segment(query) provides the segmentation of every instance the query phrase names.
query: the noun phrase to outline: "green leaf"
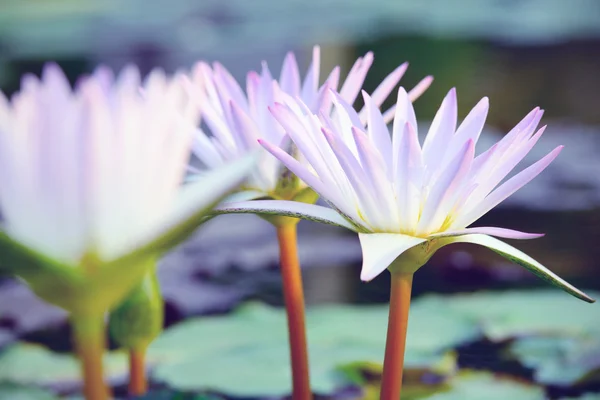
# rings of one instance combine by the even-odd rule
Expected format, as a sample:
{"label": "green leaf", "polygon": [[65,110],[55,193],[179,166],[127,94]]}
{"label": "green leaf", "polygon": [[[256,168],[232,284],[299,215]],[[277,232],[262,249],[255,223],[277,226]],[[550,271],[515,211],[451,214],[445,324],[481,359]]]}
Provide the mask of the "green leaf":
{"label": "green leaf", "polygon": [[0,399],[21,400],[59,400],[59,398],[48,392],[42,389],[34,387],[30,387],[12,383],[0,383]]}
{"label": "green leaf", "polygon": [[[10,382],[10,383],[51,387],[59,385],[63,387],[65,386],[80,387],[81,381],[79,362],[75,357],[69,354],[62,354],[53,352],[42,346],[22,343],[17,343],[4,350],[0,355],[0,382]],[[123,378],[128,372],[126,355],[121,352],[106,352],[104,358],[105,375],[108,380]]]}
{"label": "green leaf", "polygon": [[545,399],[545,395],[544,391],[541,387],[522,383],[506,378],[501,378],[489,373],[463,371],[449,382],[450,389],[442,393],[438,393],[430,396],[422,397],[407,398],[406,400],[414,400],[418,399],[427,400],[509,400],[515,399],[522,400],[541,400]]}
{"label": "green leaf", "polygon": [[[153,377],[178,390],[210,390],[236,396],[278,396],[290,393],[291,387],[285,311],[252,302],[242,307],[230,315],[189,320],[168,330],[149,347],[148,355],[158,362],[153,369]],[[338,305],[309,309],[307,313],[307,324],[311,370],[311,384],[315,392],[326,394],[352,383],[338,370],[340,366],[359,361],[381,363],[383,358],[387,323],[388,306],[347,306]],[[457,344],[478,337],[479,332],[476,326],[451,314],[442,314],[434,310],[412,313],[410,318],[406,362],[407,368],[430,369],[446,359],[445,352]]]}
{"label": "green leaf", "polygon": [[600,393],[589,393],[576,398],[574,397],[564,398],[559,399],[561,400],[600,400]]}
{"label": "green leaf", "polygon": [[[583,303],[556,290],[549,289],[528,291],[520,290],[501,292],[483,292],[450,296],[434,295],[428,295],[421,298],[412,305],[412,312],[417,308],[424,308],[441,312],[451,312],[458,315],[462,318],[467,318],[480,326],[484,334],[493,341],[500,341],[519,336],[532,335],[575,335],[600,337],[600,305],[596,304],[591,305]],[[589,292],[595,296],[600,296],[599,292]]]}
{"label": "green leaf", "polygon": [[517,264],[522,266],[540,278],[557,287],[565,291],[573,296],[589,303],[595,302],[595,300],[566,281],[523,252],[499,240],[487,235],[479,234],[472,234],[439,239],[447,244],[454,243],[472,243],[487,247],[507,259]]}
{"label": "green leaf", "polygon": [[536,381],[547,385],[572,386],[584,382],[588,383],[592,380],[597,383],[600,379],[600,337],[588,338],[566,337],[531,337],[521,338],[510,345],[509,353],[527,367],[534,369],[534,377]]}

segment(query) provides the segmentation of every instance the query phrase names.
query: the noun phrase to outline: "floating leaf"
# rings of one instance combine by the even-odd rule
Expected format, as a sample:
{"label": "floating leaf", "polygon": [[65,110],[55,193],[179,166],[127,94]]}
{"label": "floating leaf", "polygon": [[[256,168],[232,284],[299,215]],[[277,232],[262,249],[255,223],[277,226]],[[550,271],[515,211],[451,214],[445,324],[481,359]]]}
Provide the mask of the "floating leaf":
{"label": "floating leaf", "polygon": [[418,397],[408,398],[407,400],[480,400],[506,400],[510,399],[527,400],[541,400],[545,399],[544,390],[540,387],[522,383],[516,381],[508,378],[501,378],[489,373],[485,373],[464,371],[450,381],[450,390],[425,397]]}
{"label": "floating leaf", "polygon": [[583,396],[575,398],[573,397],[567,398],[563,398],[559,400],[600,400],[600,393],[587,393],[589,394],[584,394]]}
{"label": "floating leaf", "polygon": [[[238,396],[278,396],[290,393],[291,385],[285,314],[283,310],[255,303],[246,305],[228,316],[203,318],[186,321],[166,331],[149,349],[149,354],[156,362],[153,372],[155,378],[178,390],[210,390]],[[307,313],[308,336],[311,368],[311,385],[316,393],[330,393],[351,383],[337,367],[358,361],[381,363],[383,359],[388,310],[387,306],[346,306],[338,305],[310,309]],[[412,313],[410,318],[406,362],[408,368],[433,368],[438,362],[446,360],[445,352],[457,344],[478,337],[479,333],[475,326],[451,314],[438,313],[435,309]]]}
{"label": "floating leaf", "polygon": [[56,396],[50,393],[39,388],[34,387],[30,387],[12,383],[0,383],[0,399],[21,400],[60,400]]}
{"label": "floating leaf", "polygon": [[[22,343],[17,343],[4,350],[0,356],[0,382],[6,382],[22,384],[29,384],[43,386],[63,386],[78,387],[81,383],[80,371],[78,360],[71,355],[55,353],[41,346]],[[120,352],[105,353],[104,361],[105,375],[109,381],[125,377],[128,371],[126,355]]]}
{"label": "floating leaf", "polygon": [[[583,303],[557,290],[538,290],[530,291],[485,292],[452,296],[428,295],[418,300],[418,307],[436,310],[447,310],[457,315],[468,318],[480,325],[486,336],[492,340],[499,341],[514,337],[539,334],[546,335],[587,335],[600,337],[600,305]],[[590,292],[590,296],[599,296],[599,292]]]}
{"label": "floating leaf", "polygon": [[561,386],[571,386],[598,376],[600,372],[600,338],[552,337],[528,337],[519,339],[510,345],[509,352],[526,366],[535,370],[534,376],[537,382]]}

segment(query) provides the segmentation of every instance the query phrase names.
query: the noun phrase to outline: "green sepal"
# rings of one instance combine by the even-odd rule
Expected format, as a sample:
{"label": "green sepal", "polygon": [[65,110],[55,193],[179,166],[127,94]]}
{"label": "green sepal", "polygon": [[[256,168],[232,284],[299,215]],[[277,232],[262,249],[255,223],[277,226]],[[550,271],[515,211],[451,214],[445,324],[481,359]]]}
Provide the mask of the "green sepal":
{"label": "green sepal", "polygon": [[[278,193],[273,194],[273,196],[265,199],[287,200],[310,204],[315,204],[319,197],[317,193],[309,187],[305,187],[288,198],[281,197]],[[256,214],[260,217],[277,227],[292,225],[296,224],[301,220],[298,218],[268,214]]]}
{"label": "green sepal", "polygon": [[156,273],[155,261],[153,262],[143,278],[117,307],[110,311],[109,318],[109,333],[116,343],[127,349],[145,349],[162,331],[164,319],[164,303]]}

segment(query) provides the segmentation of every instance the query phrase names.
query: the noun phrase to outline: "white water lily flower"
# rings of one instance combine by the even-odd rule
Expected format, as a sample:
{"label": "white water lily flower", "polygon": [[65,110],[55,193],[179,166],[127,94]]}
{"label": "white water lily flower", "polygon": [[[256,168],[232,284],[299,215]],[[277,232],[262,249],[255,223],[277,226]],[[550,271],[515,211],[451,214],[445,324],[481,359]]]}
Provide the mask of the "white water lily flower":
{"label": "white water lily flower", "polygon": [[93,75],[82,79],[73,90],[57,64],[47,64],[40,79],[30,75],[23,76],[21,89],[8,100],[0,91],[0,206],[3,218],[3,240],[15,242],[62,265],[76,267],[91,255],[102,264],[121,258],[149,244],[159,245],[164,236],[191,229],[190,218],[199,219],[197,213],[211,206],[223,196],[240,184],[253,165],[253,161],[248,158],[211,173],[193,185],[181,186],[191,152],[192,139],[198,119],[180,79],[169,79],[162,71],[154,70],[143,83],[136,67],[129,67],[123,70],[115,81],[109,69],[99,68]]}
{"label": "white water lily flower", "polygon": [[[190,89],[202,110],[203,120],[208,128],[208,132],[199,130],[194,142],[194,154],[209,168],[214,168],[242,155],[259,146],[256,140],[263,139],[281,146],[286,133],[267,109],[276,102],[284,102],[298,97],[307,105],[312,112],[329,114],[333,108],[329,89],[337,90],[340,77],[340,70],[337,66],[331,71],[324,84],[319,85],[320,75],[320,47],[314,47],[312,62],[303,81],[300,77],[299,68],[293,53],[288,53],[283,64],[279,80],[274,80],[266,63],[262,65],[261,74],[253,71],[248,74],[245,93],[234,79],[222,65],[215,63],[212,68],[202,61],[194,67],[191,80]],[[274,195],[282,174],[281,165],[278,160],[265,153],[245,186],[250,191],[247,198]],[[340,95],[348,104],[354,104],[373,61],[373,54],[369,52],[356,60],[340,90]],[[389,74],[372,94],[373,102],[379,107],[396,86],[408,67],[408,63],[404,63]],[[432,81],[432,77],[427,77],[411,91],[410,97],[413,101],[424,92]],[[362,110],[360,115],[366,119],[366,110]],[[393,109],[388,112],[390,118],[393,114]]]}
{"label": "white water lily flower", "polygon": [[501,140],[485,152],[475,156],[475,146],[488,113],[488,98],[482,99],[457,128],[457,100],[454,88],[448,93],[434,119],[423,144],[419,143],[414,109],[406,91],[400,88],[391,137],[382,115],[372,97],[363,92],[367,111],[366,128],[353,108],[339,96],[335,97],[336,111],[333,118],[322,114],[317,116],[299,101],[294,106],[277,104],[272,113],[283,126],[311,167],[306,167],[273,143],[261,141],[265,148],[332,205],[339,215],[335,215],[333,210],[318,206],[279,201],[242,202],[221,207],[229,212],[258,212],[288,215],[341,225],[358,232],[363,252],[362,279],[366,281],[373,279],[398,259],[408,272],[413,272],[425,263],[436,250],[445,245],[456,242],[467,242],[483,245],[526,268],[577,297],[587,301],[593,300],[527,255],[492,236],[516,239],[528,239],[542,236],[496,227],[467,227],[542,172],[561,151],[559,146],[537,162],[507,180],[503,181],[538,141],[545,128],[536,129],[543,113],[539,108],[534,109]]}

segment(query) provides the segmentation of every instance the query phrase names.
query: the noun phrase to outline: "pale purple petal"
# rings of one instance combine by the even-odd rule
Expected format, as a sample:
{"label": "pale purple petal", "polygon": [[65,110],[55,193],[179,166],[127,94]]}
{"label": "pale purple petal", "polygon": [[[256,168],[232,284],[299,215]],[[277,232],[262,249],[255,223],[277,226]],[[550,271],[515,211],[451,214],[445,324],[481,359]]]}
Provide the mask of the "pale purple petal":
{"label": "pale purple petal", "polygon": [[353,105],[362,87],[367,74],[373,62],[373,52],[368,52],[364,57],[358,58],[352,67],[340,91],[339,90],[340,95],[345,101],[351,105]]}
{"label": "pale purple petal", "polygon": [[544,234],[536,233],[530,233],[498,227],[472,227],[459,230],[451,230],[429,235],[429,238],[434,238],[465,235],[472,234],[481,234],[503,238],[516,239],[522,239],[520,240],[540,238],[544,236]]}
{"label": "pale purple petal", "polygon": [[392,161],[392,143],[390,133],[386,124],[374,100],[364,91],[362,92],[365,103],[365,107],[367,111],[368,131],[369,135],[375,146],[376,151],[382,156],[386,166],[386,172],[389,180],[391,181],[393,164]]}
{"label": "pale purple petal", "polygon": [[454,203],[457,191],[462,183],[462,179],[468,172],[472,162],[474,153],[474,143],[470,139],[463,147],[463,148],[449,164],[436,181],[427,197],[418,225],[418,230],[422,232],[428,232],[438,229],[443,223],[449,209]]}
{"label": "pale purple petal", "polygon": [[491,193],[479,204],[470,212],[459,219],[456,224],[464,226],[468,225],[472,222],[479,218],[529,182],[543,171],[559,154],[564,146],[559,146],[552,151],[539,161],[527,168],[508,180]]}
{"label": "pale purple petal", "polygon": [[453,87],[444,99],[440,108],[436,114],[433,120],[423,145],[423,156],[426,165],[431,174],[435,174],[438,168],[443,167],[442,164],[445,152],[454,133],[456,128],[457,116],[457,104],[456,91]]}
{"label": "pale purple petal", "polygon": [[298,66],[296,59],[293,53],[289,52],[286,56],[283,64],[280,78],[279,83],[282,90],[291,95],[295,97],[300,95],[301,78],[300,77]]}

